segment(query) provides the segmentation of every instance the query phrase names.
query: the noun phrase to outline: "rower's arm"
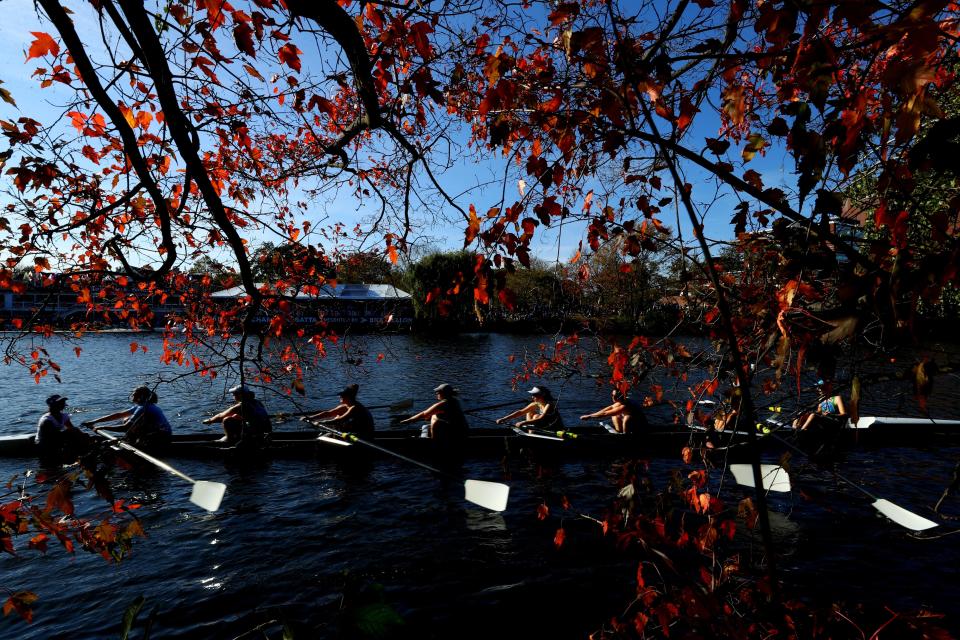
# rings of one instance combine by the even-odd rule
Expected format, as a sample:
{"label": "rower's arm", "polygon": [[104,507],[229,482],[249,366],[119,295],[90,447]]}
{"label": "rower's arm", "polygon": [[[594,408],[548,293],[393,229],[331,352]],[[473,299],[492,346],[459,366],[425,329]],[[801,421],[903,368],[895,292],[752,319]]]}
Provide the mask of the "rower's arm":
{"label": "rower's arm", "polygon": [[426,410],[420,412],[398,421],[399,424],[404,424],[414,422],[423,419],[426,415]]}
{"label": "rower's arm", "polygon": [[[531,418],[522,420],[516,423],[516,426],[534,426],[540,422],[547,421],[551,417],[550,406],[548,409],[538,414]],[[555,406],[552,410],[556,411]]]}
{"label": "rower's arm", "polygon": [[[356,405],[352,406],[341,405],[344,410],[334,414],[327,420],[328,424],[339,424],[347,421],[351,413]],[[332,410],[325,413],[333,413],[337,410]],[[336,408],[340,410],[340,407]]]}
{"label": "rower's arm", "polygon": [[435,414],[438,408],[442,405],[444,401],[440,401],[418,413],[405,419],[400,421],[400,423],[407,423],[412,422],[430,417]]}
{"label": "rower's arm", "polygon": [[213,416],[202,421],[205,424],[209,424],[218,422],[222,422],[223,419],[237,412],[241,408],[241,403],[238,403]]}
{"label": "rower's arm", "polygon": [[122,419],[126,419],[132,415],[132,411],[128,410],[119,412],[100,417],[83,423],[85,425],[90,426],[104,422],[109,422]]}
{"label": "rower's arm", "polygon": [[499,423],[524,415],[535,407],[537,403],[530,403],[522,408],[508,414],[502,417],[495,422]]}
{"label": "rower's arm", "polygon": [[624,406],[619,403],[615,403],[593,413],[581,416],[581,420],[619,415],[624,412]]}
{"label": "rower's arm", "polygon": [[847,414],[846,408],[844,403],[842,397],[838,395],[835,397],[837,412],[838,410],[838,415],[842,416],[846,416]]}
{"label": "rower's arm", "polygon": [[330,409],[306,415],[306,419],[311,420],[315,419],[322,420],[334,419],[345,415],[349,410],[349,408],[342,404]]}

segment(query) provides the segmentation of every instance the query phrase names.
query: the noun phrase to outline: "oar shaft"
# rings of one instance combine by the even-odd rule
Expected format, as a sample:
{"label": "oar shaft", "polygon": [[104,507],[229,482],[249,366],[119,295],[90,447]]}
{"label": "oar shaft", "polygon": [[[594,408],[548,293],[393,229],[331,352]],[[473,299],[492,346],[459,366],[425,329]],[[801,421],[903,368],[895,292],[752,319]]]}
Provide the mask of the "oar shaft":
{"label": "oar shaft", "polygon": [[[412,399],[408,399],[397,403],[387,404],[366,406],[368,410],[385,409],[398,410],[411,407],[413,403]],[[287,418],[307,416],[322,411],[319,409],[292,412],[283,412],[270,415],[271,419],[283,420]]]}
{"label": "oar shaft", "polygon": [[367,409],[386,409],[397,410],[410,407],[414,404],[412,399],[408,399],[403,401],[395,403],[389,404],[375,405],[367,406]]}
{"label": "oar shaft", "polygon": [[166,471],[177,477],[190,483],[193,487],[189,500],[193,503],[211,512],[218,511],[227,487],[222,483],[195,480],[163,461],[112,435],[98,432],[94,431],[110,442],[112,447],[129,451],[157,467]]}
{"label": "oar shaft", "polygon": [[[354,435],[350,435],[349,440],[369,447],[426,469],[439,475],[450,477],[457,477],[426,464],[398,453],[392,450],[369,441],[360,438]],[[311,422],[317,427],[341,436],[343,432],[339,431],[320,422]]]}
{"label": "oar shaft", "polygon": [[100,435],[116,445],[144,459],[176,476],[181,478],[191,483],[196,483],[196,481],[180,471],[161,460],[152,456],[128,443],[114,436],[105,433],[97,432]]}
{"label": "oar shaft", "polygon": [[[834,476],[845,482],[845,483],[861,492],[868,497],[876,501],[879,498],[858,484],[839,473],[835,471],[833,471]],[[809,454],[803,450],[772,432],[768,435],[776,439],[789,448],[798,453],[809,458]]]}
{"label": "oar shaft", "polygon": [[467,409],[464,410],[464,413],[471,413],[480,411],[489,410],[510,406],[514,406],[520,404],[523,400],[517,399],[511,401]]}

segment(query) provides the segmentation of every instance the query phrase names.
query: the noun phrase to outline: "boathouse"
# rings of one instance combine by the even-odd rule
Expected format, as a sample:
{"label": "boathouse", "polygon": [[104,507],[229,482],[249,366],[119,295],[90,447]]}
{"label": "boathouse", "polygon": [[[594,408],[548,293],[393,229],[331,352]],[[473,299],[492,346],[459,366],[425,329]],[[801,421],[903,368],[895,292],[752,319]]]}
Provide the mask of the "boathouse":
{"label": "boathouse", "polygon": [[[303,291],[289,290],[283,294],[295,304],[293,316],[298,324],[311,324],[319,322],[338,327],[375,328],[409,328],[413,321],[413,308],[411,294],[389,284],[339,283],[335,285],[322,285],[317,293],[307,293]],[[212,293],[210,298],[225,302],[245,296],[246,292],[242,287],[238,286]]]}

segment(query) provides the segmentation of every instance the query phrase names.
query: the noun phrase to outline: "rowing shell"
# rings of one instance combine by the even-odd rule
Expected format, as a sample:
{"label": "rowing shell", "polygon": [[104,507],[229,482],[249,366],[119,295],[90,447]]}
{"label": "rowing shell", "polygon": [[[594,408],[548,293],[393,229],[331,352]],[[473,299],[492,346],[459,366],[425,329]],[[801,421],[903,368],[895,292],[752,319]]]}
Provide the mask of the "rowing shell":
{"label": "rowing shell", "polygon": [[[634,434],[611,434],[599,426],[570,428],[559,437],[555,432],[534,432],[504,428],[474,428],[461,448],[452,451],[427,438],[422,438],[420,429],[377,431],[377,443],[404,455],[431,457],[450,455],[466,455],[472,457],[495,456],[537,447],[572,455],[648,455],[653,453],[674,455],[687,444],[699,444],[703,434],[703,428],[686,429],[676,425],[660,425]],[[840,429],[841,434],[852,443],[869,445],[910,446],[937,440],[960,438],[960,420],[932,420],[923,418],[861,417],[855,429]],[[357,455],[356,447],[339,446],[311,431],[274,432],[265,452],[255,449],[257,455],[267,454],[278,457],[339,459]],[[243,455],[249,452],[217,442],[221,434],[176,434],[170,444],[155,453],[162,456],[207,459],[218,459]],[[0,436],[0,457],[36,457],[37,449],[32,434]],[[716,432],[716,447],[735,446],[746,441],[748,434],[744,431]]]}
{"label": "rowing shell", "polygon": [[[170,444],[152,451],[157,455],[168,458],[216,459],[267,455],[280,458],[350,459],[354,457],[368,457],[379,455],[365,448],[348,446],[341,439],[309,431],[273,432],[267,444],[261,449],[228,446],[217,441],[220,434],[175,434]],[[524,450],[532,450],[531,441],[538,439],[537,435],[506,428],[475,428],[460,446],[445,445],[421,436],[421,430],[385,430],[376,432],[376,443],[398,454],[422,458],[502,456]],[[585,427],[567,431],[568,438],[551,438],[564,446],[557,451],[572,455],[618,455],[647,454],[653,451],[675,455],[690,441],[691,432],[671,425],[670,431],[648,432],[634,436],[612,435],[599,427]],[[29,457],[38,455],[32,434],[0,436],[0,457]]]}

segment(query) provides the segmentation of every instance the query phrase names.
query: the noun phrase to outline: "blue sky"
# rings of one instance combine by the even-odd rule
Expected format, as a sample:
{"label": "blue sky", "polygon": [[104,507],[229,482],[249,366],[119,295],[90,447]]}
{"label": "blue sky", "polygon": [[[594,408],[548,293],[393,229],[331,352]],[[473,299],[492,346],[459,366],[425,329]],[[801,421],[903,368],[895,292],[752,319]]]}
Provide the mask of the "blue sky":
{"label": "blue sky", "polygon": [[[0,58],[0,79],[16,100],[18,108],[0,102],[0,119],[12,120],[26,115],[45,122],[62,115],[63,110],[56,105],[68,102],[70,94],[57,83],[41,91],[38,81],[30,76],[43,61],[35,59],[25,63],[25,53],[33,38],[31,31],[55,31],[37,20],[33,4],[28,0],[0,0],[4,18],[0,23],[0,37],[3,41],[4,53]],[[514,176],[505,185],[499,184],[504,175],[504,162],[500,153],[479,159],[472,155],[458,155],[450,168],[438,176],[446,191],[456,196],[457,203],[465,210],[473,203],[481,216],[489,207],[499,205],[502,188],[507,205],[521,196]],[[714,202],[706,216],[706,233],[709,238],[723,240],[732,239],[732,228],[729,223],[736,200],[729,193],[715,202],[715,189],[706,175],[696,172],[685,176],[694,186],[694,199],[703,202]],[[576,252],[583,234],[583,224],[573,223],[560,228],[540,229],[533,245],[534,256],[550,261],[557,259],[564,263]],[[351,196],[342,194],[328,200],[310,203],[316,219],[325,218],[325,223],[342,222],[349,228],[376,215],[378,208],[372,203],[360,203]],[[441,220],[421,220],[417,230],[422,241],[439,248],[460,248],[463,243],[463,223],[456,211],[449,208]],[[764,156],[757,156],[747,167],[759,172],[768,186],[794,185],[792,163],[781,150],[774,147]],[[686,138],[686,143],[697,148],[704,136],[715,136],[719,121],[714,114],[701,113]],[[95,15],[87,3],[78,3],[74,17],[81,34],[90,33],[99,38]],[[686,242],[692,242],[691,229],[685,215],[681,215],[680,227]],[[675,227],[675,216],[665,211],[662,221],[670,227]],[[594,210],[602,209],[605,203],[595,196]],[[467,132],[464,128],[458,135],[465,141]]]}

